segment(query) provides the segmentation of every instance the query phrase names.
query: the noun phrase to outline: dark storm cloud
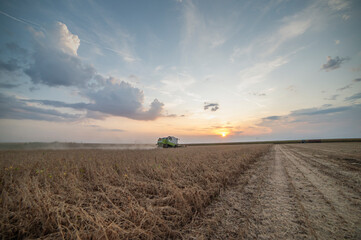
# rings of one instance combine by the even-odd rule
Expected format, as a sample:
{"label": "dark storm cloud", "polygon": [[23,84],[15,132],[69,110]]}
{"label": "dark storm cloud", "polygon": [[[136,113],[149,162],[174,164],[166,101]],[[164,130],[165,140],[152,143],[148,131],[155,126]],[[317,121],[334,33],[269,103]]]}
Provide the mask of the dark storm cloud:
{"label": "dark storm cloud", "polygon": [[333,60],[332,57],[328,56],[327,58],[327,62],[326,63],[322,65],[321,69],[325,70],[326,71],[330,71],[339,68],[343,62],[347,61],[350,58],[341,58],[338,56],[336,56]]}
{"label": "dark storm cloud", "polygon": [[361,99],[361,92],[359,93],[357,93],[349,97],[347,97],[346,96],[345,101],[354,101],[360,99]]}
{"label": "dark storm cloud", "polygon": [[80,115],[74,114],[63,113],[56,110],[50,109],[46,109],[28,105],[25,101],[16,98],[12,96],[8,96],[0,93],[0,119],[29,119],[34,120],[57,121],[62,121],[75,120],[80,117]]}
{"label": "dark storm cloud", "polygon": [[209,107],[211,111],[217,111],[219,108],[219,104],[217,103],[209,103],[205,102],[204,105],[204,110],[207,110]]}

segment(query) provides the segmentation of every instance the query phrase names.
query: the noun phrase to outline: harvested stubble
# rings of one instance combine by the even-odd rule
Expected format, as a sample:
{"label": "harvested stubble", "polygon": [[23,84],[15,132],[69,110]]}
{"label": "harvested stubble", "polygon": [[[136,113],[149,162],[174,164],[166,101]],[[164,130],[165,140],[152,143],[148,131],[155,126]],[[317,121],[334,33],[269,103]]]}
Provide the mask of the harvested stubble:
{"label": "harvested stubble", "polygon": [[171,149],[139,150],[69,150],[47,151],[0,151],[1,229],[2,237],[8,239],[28,238],[67,239],[104,239],[135,238],[144,239],[181,238],[179,230],[191,221],[194,216],[202,211],[219,194],[220,190],[235,182],[241,173],[256,159],[268,151],[270,145],[216,146]]}

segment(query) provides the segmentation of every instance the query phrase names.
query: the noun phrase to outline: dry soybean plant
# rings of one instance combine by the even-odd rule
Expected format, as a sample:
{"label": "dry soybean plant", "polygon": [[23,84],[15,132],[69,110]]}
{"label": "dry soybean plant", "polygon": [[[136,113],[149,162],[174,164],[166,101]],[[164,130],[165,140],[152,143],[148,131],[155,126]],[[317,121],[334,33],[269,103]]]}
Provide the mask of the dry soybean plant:
{"label": "dry soybean plant", "polygon": [[253,162],[269,150],[270,145],[237,145],[233,146],[204,146],[173,149],[135,150],[54,150],[0,151],[0,207],[1,235],[3,239],[35,238],[56,239],[117,239],[121,238],[140,239],[182,238],[179,230],[192,221],[193,217],[199,214],[218,196],[221,190],[234,183],[242,172]]}

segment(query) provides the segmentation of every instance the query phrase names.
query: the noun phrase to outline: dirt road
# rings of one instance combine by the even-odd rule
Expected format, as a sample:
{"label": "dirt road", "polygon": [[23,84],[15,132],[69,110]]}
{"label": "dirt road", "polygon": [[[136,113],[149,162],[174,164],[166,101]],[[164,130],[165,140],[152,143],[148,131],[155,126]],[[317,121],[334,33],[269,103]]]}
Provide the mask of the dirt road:
{"label": "dirt road", "polygon": [[271,152],[252,165],[239,179],[235,185],[221,193],[217,201],[212,204],[189,225],[185,229],[183,235],[186,239],[335,239],[361,239],[361,144],[358,143],[346,148],[336,144],[325,144],[319,146],[310,144],[276,145],[272,148]]}

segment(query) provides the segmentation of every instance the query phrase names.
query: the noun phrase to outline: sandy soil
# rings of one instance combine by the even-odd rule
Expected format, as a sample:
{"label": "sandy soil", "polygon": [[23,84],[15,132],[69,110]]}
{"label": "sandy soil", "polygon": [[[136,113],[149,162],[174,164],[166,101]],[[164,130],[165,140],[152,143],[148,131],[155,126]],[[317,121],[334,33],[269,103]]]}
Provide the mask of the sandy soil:
{"label": "sandy soil", "polygon": [[303,144],[275,145],[269,154],[253,164],[246,173],[241,175],[237,183],[232,187],[223,192],[216,201],[212,204],[190,224],[184,228],[183,235],[185,239],[361,239],[361,143],[333,144]]}

